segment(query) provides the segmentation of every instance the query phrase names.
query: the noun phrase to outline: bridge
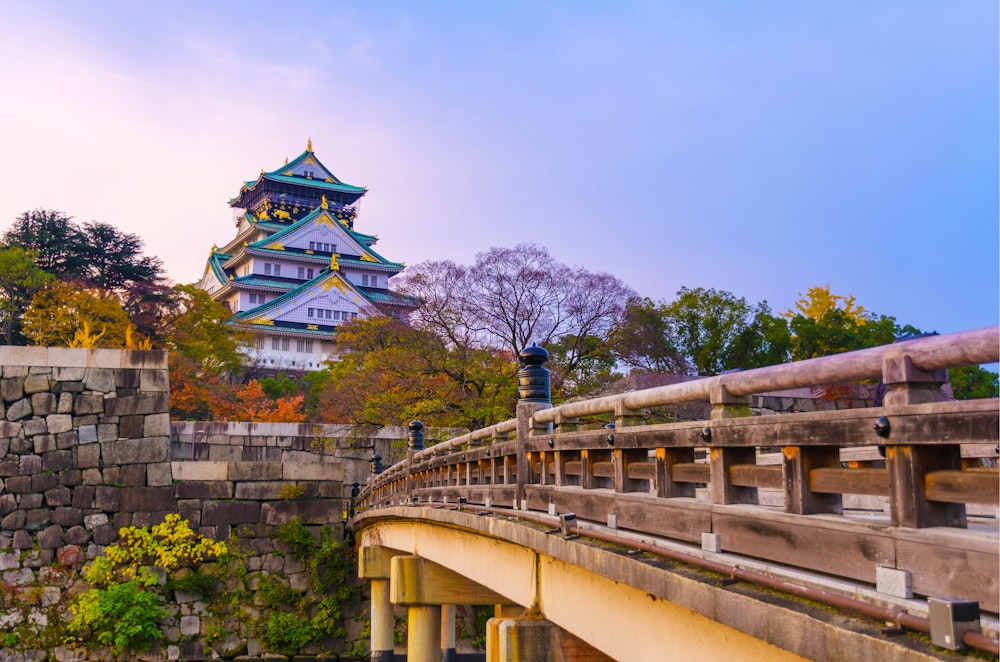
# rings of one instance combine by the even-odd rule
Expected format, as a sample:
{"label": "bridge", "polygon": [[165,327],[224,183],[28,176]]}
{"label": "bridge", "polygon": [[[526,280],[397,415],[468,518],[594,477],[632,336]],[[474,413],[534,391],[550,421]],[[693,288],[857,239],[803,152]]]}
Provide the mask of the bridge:
{"label": "bridge", "polygon": [[[533,347],[522,352],[516,418],[423,449],[422,425],[412,423],[407,459],[377,473],[354,500],[352,525],[359,539],[359,576],[371,582],[372,660],[392,660],[393,606],[407,606],[409,661],[454,659],[454,604],[495,605],[487,632],[487,660],[873,660],[948,659],[970,651],[988,658],[998,654],[998,554],[997,509],[1000,493],[996,463],[1000,411],[997,400],[953,401],[946,386],[948,368],[1000,360],[1000,326],[986,329],[919,338],[870,349],[551,406],[544,350]],[[753,395],[864,380],[879,381],[886,387],[882,406],[772,415],[750,415]],[[670,420],[677,407],[699,402],[711,404],[706,420]]]}

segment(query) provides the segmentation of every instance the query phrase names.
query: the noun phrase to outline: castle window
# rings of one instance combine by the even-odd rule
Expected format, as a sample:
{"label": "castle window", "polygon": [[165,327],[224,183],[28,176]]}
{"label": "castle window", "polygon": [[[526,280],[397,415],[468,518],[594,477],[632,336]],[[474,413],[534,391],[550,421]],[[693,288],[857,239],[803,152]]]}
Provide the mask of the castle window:
{"label": "castle window", "polygon": [[282,338],[281,341],[281,350],[284,351],[289,351],[290,347],[290,340],[287,338]]}
{"label": "castle window", "polygon": [[354,319],[358,318],[357,317],[357,313],[356,312],[352,312],[351,314],[351,318]]}
{"label": "castle window", "polygon": [[314,272],[313,268],[307,268],[306,273],[306,278],[311,280],[314,276]]}
{"label": "castle window", "polygon": [[279,350],[280,346],[280,343],[278,338],[274,337],[272,338],[271,349],[274,350]]}
{"label": "castle window", "polygon": [[309,244],[309,249],[311,250],[315,250],[315,243],[314,241],[310,241]]}
{"label": "castle window", "polygon": [[281,265],[279,264],[275,264],[274,267],[274,275],[276,276],[280,276],[281,270]]}
{"label": "castle window", "polygon": [[366,287],[369,283],[369,279],[368,275],[363,275],[362,278],[362,285]]}
{"label": "castle window", "polygon": [[300,339],[296,339],[296,351],[300,353],[304,352],[305,350],[305,344],[304,340]]}
{"label": "castle window", "polygon": [[304,351],[307,353],[311,353],[313,350],[313,341],[311,340],[305,340],[304,343],[305,347]]}
{"label": "castle window", "polygon": [[370,278],[370,286],[372,287],[376,287],[377,285],[377,276],[373,275]]}
{"label": "castle window", "polygon": [[307,317],[312,318],[314,317],[314,309],[312,308],[308,308],[307,315]]}
{"label": "castle window", "polygon": [[272,270],[272,266],[271,263],[264,263],[264,274],[267,275],[271,275]]}
{"label": "castle window", "polygon": [[305,279],[305,268],[303,267],[298,267],[297,270],[297,277],[300,279]]}
{"label": "castle window", "polygon": [[259,350],[263,350],[265,345],[264,341],[265,341],[264,337],[261,335],[257,335],[256,340],[256,348]]}
{"label": "castle window", "polygon": [[328,310],[326,310],[325,313],[325,319],[331,319],[332,317],[332,311]]}

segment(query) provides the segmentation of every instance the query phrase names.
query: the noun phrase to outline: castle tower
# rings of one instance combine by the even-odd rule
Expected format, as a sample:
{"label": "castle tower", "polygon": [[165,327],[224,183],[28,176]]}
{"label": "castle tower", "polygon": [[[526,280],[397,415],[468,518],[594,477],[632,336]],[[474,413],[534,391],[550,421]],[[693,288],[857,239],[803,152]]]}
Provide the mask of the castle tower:
{"label": "castle tower", "polygon": [[406,320],[410,312],[420,305],[420,301],[389,289],[388,279],[403,270],[403,264],[386,260],[372,249],[378,237],[354,231],[359,200],[368,190],[339,181],[314,155],[310,139],[306,150],[293,160],[242,185],[239,194],[228,202],[234,210],[237,230],[235,238],[221,248],[213,247],[199,286],[235,313],[231,321],[256,331],[256,343],[247,359],[249,365],[272,370],[296,371],[321,369],[325,360],[335,357],[336,328],[347,320],[382,314]]}

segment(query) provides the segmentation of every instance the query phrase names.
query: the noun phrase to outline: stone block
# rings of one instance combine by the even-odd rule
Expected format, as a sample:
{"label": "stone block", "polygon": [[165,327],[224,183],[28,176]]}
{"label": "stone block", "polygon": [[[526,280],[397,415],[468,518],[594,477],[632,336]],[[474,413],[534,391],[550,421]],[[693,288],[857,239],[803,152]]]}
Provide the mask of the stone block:
{"label": "stone block", "polygon": [[175,486],[175,492],[178,499],[231,499],[234,495],[232,482],[224,481],[209,481],[198,479],[192,480],[178,480]]}
{"label": "stone block", "polygon": [[136,512],[143,511],[173,511],[176,505],[171,487],[127,487],[122,489],[121,508],[126,511]]}
{"label": "stone block", "polygon": [[119,423],[119,436],[124,439],[136,439],[144,437],[144,416],[140,415],[121,416]]}
{"label": "stone block", "polygon": [[[54,434],[62,433],[72,430],[72,416],[68,414],[49,414],[46,418],[49,433]],[[36,415],[40,415],[39,411],[35,411]]]}
{"label": "stone block", "polygon": [[6,417],[10,421],[17,421],[31,415],[32,411],[30,399],[24,398],[19,400],[18,400],[7,407]]}
{"label": "stone block", "polygon": [[32,418],[23,422],[23,431],[25,436],[28,437],[47,433],[48,431],[46,419],[42,418]]}
{"label": "stone block", "polygon": [[0,397],[7,402],[11,402],[22,399],[24,395],[23,384],[24,386],[24,377],[12,377],[0,380]]}
{"label": "stone block", "polygon": [[[88,444],[76,447],[73,451],[76,455],[77,461],[77,466],[81,469],[89,469],[101,466],[101,445],[97,444]],[[86,484],[86,476],[84,481]]]}
{"label": "stone block", "polygon": [[22,455],[19,459],[19,474],[23,476],[32,474],[39,473],[43,470],[43,461],[41,456],[35,455]]}
{"label": "stone block", "polygon": [[160,436],[169,437],[170,433],[169,413],[157,413],[157,414],[146,415],[144,425],[144,437],[156,437]]}
{"label": "stone block", "polygon": [[140,371],[132,368],[124,369],[124,368],[116,372],[116,382],[117,390],[126,389],[130,390],[139,388],[140,380]]}
{"label": "stone block", "polygon": [[83,393],[76,397],[74,404],[74,412],[78,415],[101,414],[104,410],[104,396],[94,393]]}
{"label": "stone block", "polygon": [[8,438],[17,436],[21,431],[24,426],[20,423],[5,421],[0,421],[0,438]]}
{"label": "stone block", "polygon": [[34,453],[40,455],[50,451],[58,450],[58,445],[56,439],[53,435],[45,434],[41,434],[36,436],[31,437]]}
{"label": "stone block", "polygon": [[163,350],[125,350],[121,352],[121,368],[146,369],[151,369],[167,370],[167,352]]}
{"label": "stone block", "polygon": [[52,523],[51,516],[52,514],[50,510],[45,508],[39,508],[26,511],[25,528],[30,532],[35,532],[44,528]]}
{"label": "stone block", "polygon": [[121,488],[106,486],[96,486],[94,507],[99,510],[112,512],[121,510]]}
{"label": "stone block", "polygon": [[146,465],[146,484],[151,487],[168,486],[173,484],[172,465],[169,461],[168,462],[152,463]]}
{"label": "stone block", "polygon": [[342,522],[342,515],[341,504],[336,501],[289,501],[265,503],[261,506],[261,514],[260,521],[269,525],[278,525],[283,524],[293,519],[299,519],[306,524],[330,524]]}
{"label": "stone block", "polygon": [[260,503],[245,501],[207,501],[204,505],[202,520],[203,525],[221,525],[226,524],[230,525],[246,523],[256,523],[260,521],[261,507]]}
{"label": "stone block", "polygon": [[87,357],[87,367],[91,368],[110,369],[118,370],[121,366],[121,361],[123,350],[113,349],[89,349]]}
{"label": "stone block", "polygon": [[14,532],[12,544],[13,548],[18,550],[31,549],[33,545],[33,540],[31,535],[27,531],[19,530]]}
{"label": "stone block", "polygon": [[122,469],[118,466],[105,466],[102,470],[102,482],[107,485],[120,485],[120,471]]}
{"label": "stone block", "polygon": [[31,401],[33,410],[36,416],[45,416],[55,412],[57,404],[57,400],[56,395],[50,392],[35,393],[31,397]]}
{"label": "stone block", "polygon": [[48,353],[48,365],[55,367],[57,366],[62,369],[81,369],[86,366],[87,356],[87,350],[78,348],[50,347]]}
{"label": "stone block", "polygon": [[15,454],[24,454],[31,453],[33,446],[30,440],[23,438],[14,438],[9,440],[9,452]]}
{"label": "stone block", "polygon": [[57,523],[47,527],[37,535],[37,539],[39,546],[43,549],[56,549],[62,546],[63,530]]}
{"label": "stone block", "polygon": [[911,573],[908,571],[882,566],[876,566],[876,591],[883,593],[899,598],[909,599],[913,598],[912,583]]}
{"label": "stone block", "polygon": [[78,430],[79,440],[79,444],[89,444],[98,441],[97,426],[95,425],[81,425]]}
{"label": "stone block", "polygon": [[[0,494],[0,517],[5,516],[17,509],[17,504],[16,497],[12,494]],[[0,547],[4,547],[1,543]]]}
{"label": "stone block", "polygon": [[71,468],[73,467],[73,454],[71,450],[58,450],[48,452],[43,455],[43,462],[42,469],[48,471],[58,471]]}
{"label": "stone block", "polygon": [[33,571],[29,568],[20,568],[22,569],[6,571],[2,574],[2,578],[5,583],[12,586],[28,586],[34,583],[35,580]]}
{"label": "stone block", "polygon": [[156,414],[169,412],[169,401],[167,393],[156,393],[152,394],[143,394],[109,399],[105,400],[105,414],[112,416],[119,416],[135,414]]}
{"label": "stone block", "polygon": [[73,490],[72,506],[78,508],[86,510],[94,508],[94,502],[96,491],[94,484],[84,484]]}
{"label": "stone block", "polygon": [[5,487],[6,491],[12,494],[23,494],[31,492],[31,475],[20,475],[7,478],[5,481]]}
{"label": "stone block", "polygon": [[65,392],[59,394],[59,396],[56,413],[65,414],[73,414],[73,397],[72,393]]}
{"label": "stone block", "polygon": [[216,462],[238,462],[243,460],[242,455],[241,448],[237,446],[223,445],[208,445],[209,460]]}
{"label": "stone block", "polygon": [[72,501],[72,493],[70,489],[66,487],[58,487],[48,490],[44,494],[45,498],[45,502],[48,507],[69,506]]}
{"label": "stone block", "polygon": [[85,372],[83,380],[83,386],[85,390],[92,391],[99,393],[109,393],[114,391],[115,385],[115,378],[114,371],[109,369],[103,368],[89,367]]}
{"label": "stone block", "polygon": [[117,537],[117,529],[112,526],[102,526],[96,528],[93,532],[93,540],[98,545],[108,545],[115,541]]}
{"label": "stone block", "polygon": [[240,460],[246,462],[282,462],[282,450],[275,447],[253,446],[240,446],[241,454]]}
{"label": "stone block", "polygon": [[19,567],[20,554],[12,551],[0,552],[0,571],[4,571],[14,569]]}
{"label": "stone block", "polygon": [[23,378],[27,376],[28,372],[27,366],[21,365],[13,365],[9,363],[1,364],[2,374],[4,378]]}
{"label": "stone block", "polygon": [[63,450],[71,449],[79,444],[79,435],[74,429],[69,431],[63,432],[56,434],[56,444],[58,449]]}
{"label": "stone block", "polygon": [[262,462],[264,463],[252,463],[236,462],[229,464],[229,468],[228,475],[230,480],[239,481],[264,481],[283,480],[283,466],[279,463]]}
{"label": "stone block", "polygon": [[100,470],[96,468],[87,468],[82,470],[83,484],[85,486],[94,486],[99,485],[102,481],[102,475]]}
{"label": "stone block", "polygon": [[89,532],[83,526],[76,525],[69,528],[64,534],[64,541],[69,545],[84,545],[90,540],[91,536]]}
{"label": "stone block", "polygon": [[118,440],[118,425],[115,423],[102,423],[97,425],[98,441],[101,442],[106,442]]}
{"label": "stone block", "polygon": [[50,390],[50,380],[48,375],[38,374],[29,374],[24,381],[24,391],[26,395],[45,392]]}
{"label": "stone block", "polygon": [[[25,511],[17,510],[5,516],[0,521],[0,530],[20,532],[24,527],[26,520],[26,515]],[[16,543],[14,548],[17,548]],[[15,535],[15,542],[16,540],[16,533]],[[29,542],[29,547],[31,546]]]}
{"label": "stone block", "polygon": [[41,508],[43,506],[44,498],[42,494],[38,493],[32,493],[28,494],[22,494],[19,499],[19,508],[25,510]]}
{"label": "stone block", "polygon": [[122,467],[120,475],[120,483],[127,486],[146,487],[146,469],[145,465],[139,464],[133,464]]}
{"label": "stone block", "polygon": [[58,487],[58,475],[53,473],[43,473],[39,474],[35,474],[31,476],[31,489],[33,492],[40,493],[48,491]]}
{"label": "stone block", "polygon": [[139,387],[141,392],[145,393],[158,392],[167,392],[169,387],[168,372],[161,369],[143,369],[141,372],[140,383]]}
{"label": "stone block", "polygon": [[256,481],[254,482],[240,482],[235,484],[235,499],[242,499],[265,500],[274,500],[279,498],[279,494],[282,488],[295,486],[295,482],[285,481]]}
{"label": "stone block", "polygon": [[83,523],[87,530],[93,530],[100,526],[104,526],[109,524],[109,520],[107,514],[103,513],[96,513],[94,514],[84,516]]}
{"label": "stone block", "polygon": [[[72,381],[82,381],[85,374],[85,365],[69,367],[63,366],[53,366],[52,373],[53,380],[61,382]],[[85,364],[85,353],[80,354],[84,356],[83,363]]]}
{"label": "stone block", "polygon": [[228,463],[220,462],[194,462],[176,461],[171,463],[173,476],[175,480],[184,481],[222,481],[227,480],[229,469]]}
{"label": "stone block", "polygon": [[115,530],[119,530],[123,527],[130,526],[133,524],[132,519],[132,513],[118,512],[120,513],[115,513],[112,519],[112,525]]}
{"label": "stone block", "polygon": [[79,524],[83,524],[83,511],[78,508],[73,508],[61,506],[52,512],[52,522],[64,526],[75,526]]}
{"label": "stone block", "polygon": [[102,444],[102,456],[105,464],[120,465],[169,461],[169,437],[108,442]]}
{"label": "stone block", "polygon": [[59,484],[68,487],[75,487],[82,484],[82,472],[78,469],[68,469],[70,470],[65,470],[59,473]]}

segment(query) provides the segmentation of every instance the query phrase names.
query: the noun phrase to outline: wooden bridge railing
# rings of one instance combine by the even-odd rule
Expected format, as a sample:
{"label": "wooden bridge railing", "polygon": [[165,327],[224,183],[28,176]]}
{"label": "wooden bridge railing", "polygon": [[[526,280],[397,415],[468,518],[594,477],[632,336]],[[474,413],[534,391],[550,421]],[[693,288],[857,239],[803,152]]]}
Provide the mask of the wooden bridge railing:
{"label": "wooden bridge railing", "polygon": [[[516,418],[422,450],[422,433],[416,421],[407,459],[376,475],[355,501],[358,510],[408,503],[459,502],[574,515],[616,528],[664,537],[874,584],[878,567],[910,571],[913,591],[925,595],[959,595],[979,602],[985,611],[998,613],[998,541],[995,518],[991,526],[969,525],[966,504],[999,505],[1000,487],[996,465],[1000,405],[997,400],[947,401],[947,368],[1000,361],[1000,326],[962,333],[925,337],[860,351],[714,377],[551,407],[531,389],[532,365],[521,371],[522,395]],[[882,407],[751,417],[749,395],[787,389],[825,385],[854,380],[881,380],[887,388]],[[644,424],[643,410],[697,401],[712,403],[708,420]],[[846,493],[887,497],[888,517],[845,513],[842,498]],[[845,456],[863,447],[884,461],[848,468]],[[762,488],[779,496],[781,507],[757,505]],[[980,455],[991,459],[992,468],[980,466]]]}

